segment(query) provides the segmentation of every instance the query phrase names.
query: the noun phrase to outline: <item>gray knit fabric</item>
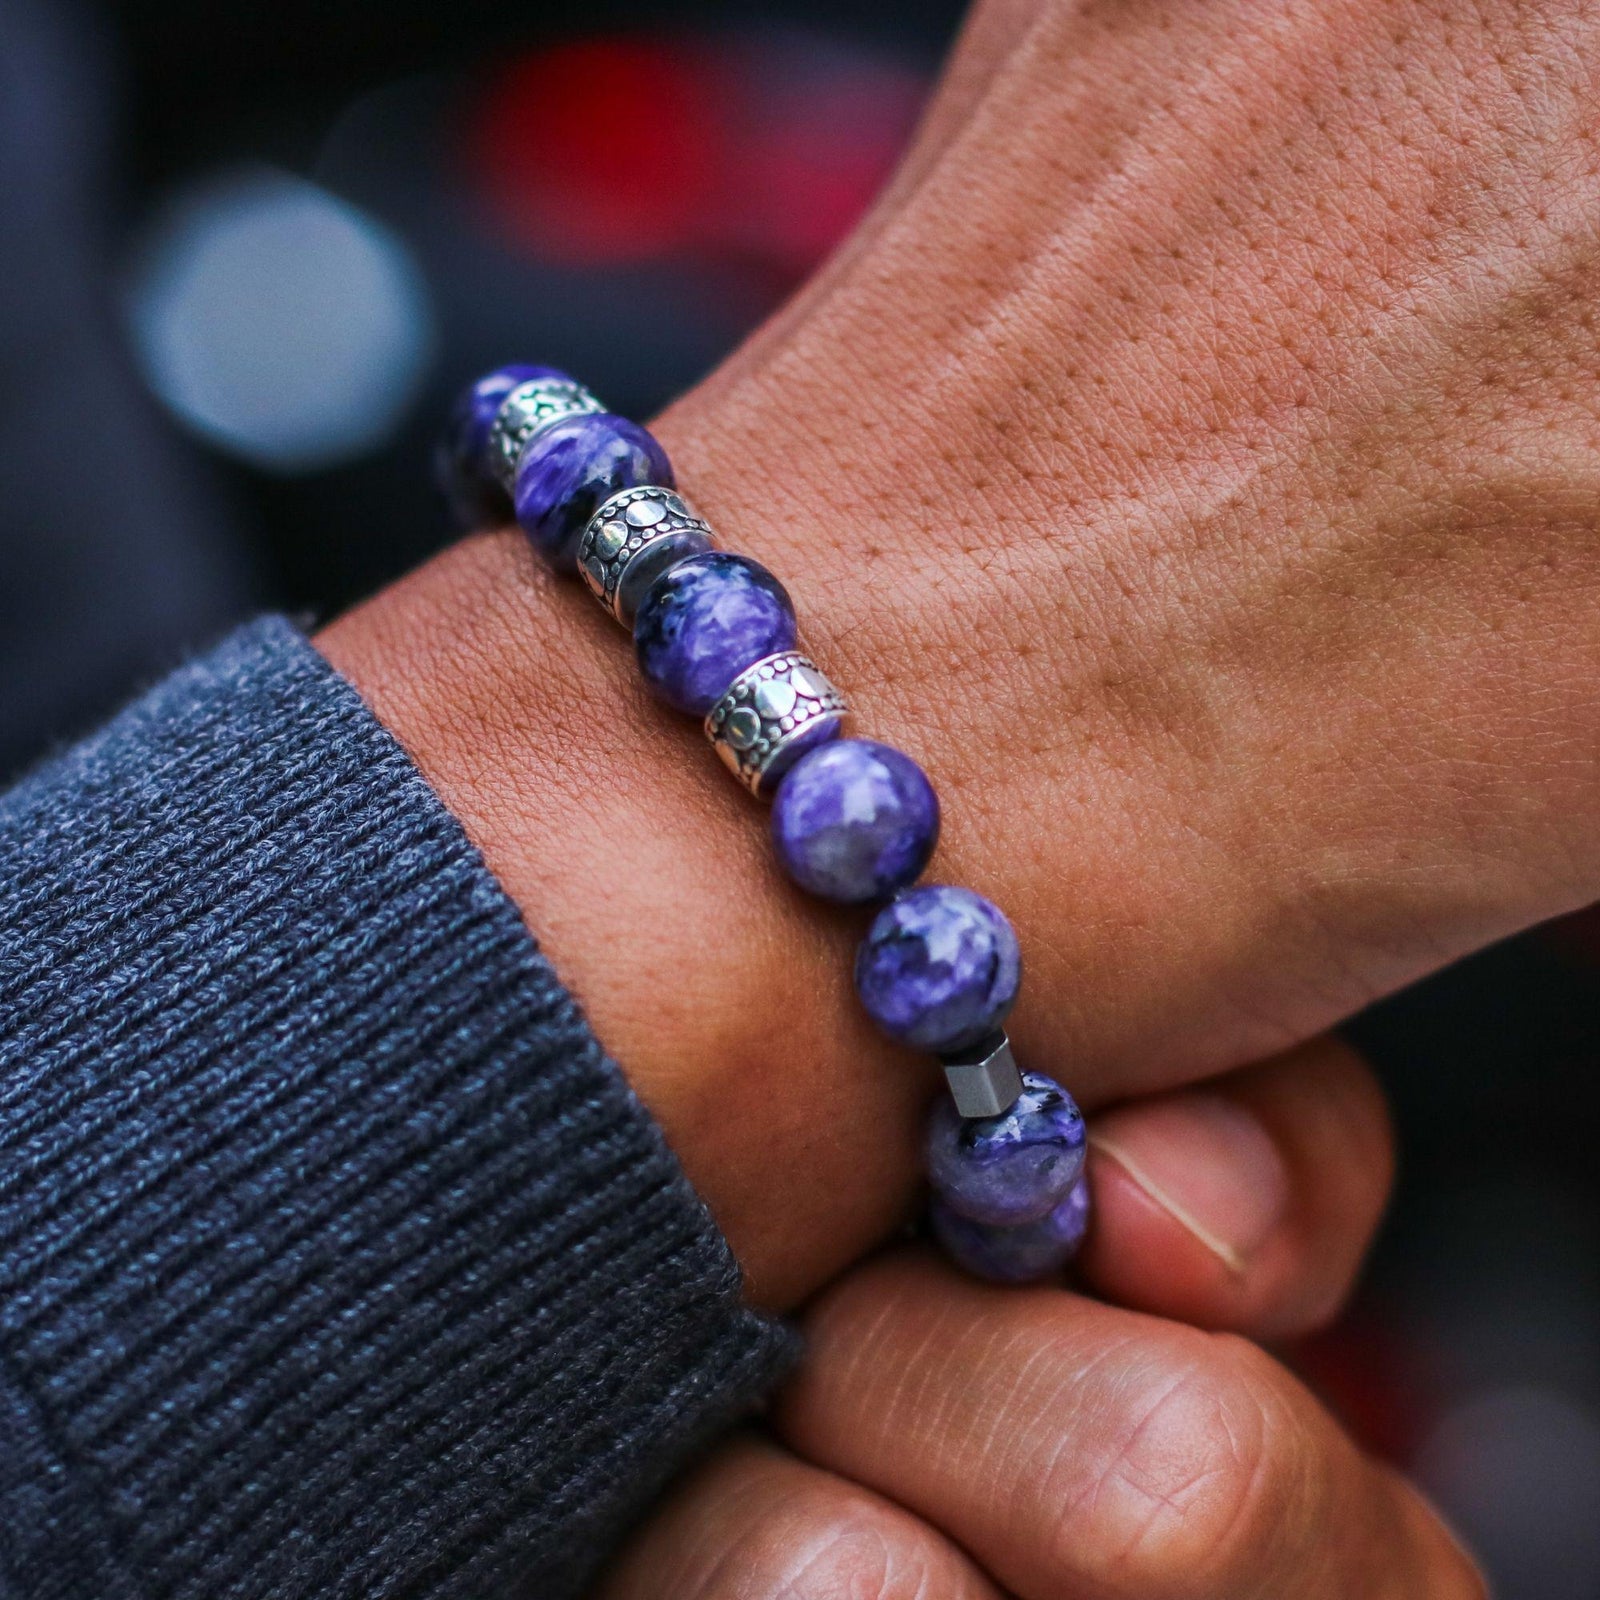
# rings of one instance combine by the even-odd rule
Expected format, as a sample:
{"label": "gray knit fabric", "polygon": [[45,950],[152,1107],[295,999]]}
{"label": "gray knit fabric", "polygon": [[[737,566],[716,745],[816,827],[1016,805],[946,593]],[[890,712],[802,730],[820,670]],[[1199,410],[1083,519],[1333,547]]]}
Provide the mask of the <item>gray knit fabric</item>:
{"label": "gray knit fabric", "polygon": [[560,1597],[574,1594],[642,1499],[697,1443],[758,1400],[790,1354],[784,1331],[740,1308],[736,1265],[666,1149],[458,826],[347,685],[282,621],[249,627],[0,801],[0,1596],[100,1600],[220,1597]]}

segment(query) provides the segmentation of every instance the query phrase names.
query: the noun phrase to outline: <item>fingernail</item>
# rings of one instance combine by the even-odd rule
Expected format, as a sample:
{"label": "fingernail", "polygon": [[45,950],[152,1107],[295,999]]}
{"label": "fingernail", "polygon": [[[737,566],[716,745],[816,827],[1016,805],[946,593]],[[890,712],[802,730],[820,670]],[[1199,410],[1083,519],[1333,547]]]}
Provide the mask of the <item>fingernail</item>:
{"label": "fingernail", "polygon": [[1108,1113],[1090,1128],[1090,1145],[1119,1164],[1131,1180],[1156,1204],[1232,1270],[1239,1273],[1285,1218],[1290,1198],[1288,1173],[1276,1146],[1260,1122],[1240,1105],[1218,1094],[1196,1090]]}

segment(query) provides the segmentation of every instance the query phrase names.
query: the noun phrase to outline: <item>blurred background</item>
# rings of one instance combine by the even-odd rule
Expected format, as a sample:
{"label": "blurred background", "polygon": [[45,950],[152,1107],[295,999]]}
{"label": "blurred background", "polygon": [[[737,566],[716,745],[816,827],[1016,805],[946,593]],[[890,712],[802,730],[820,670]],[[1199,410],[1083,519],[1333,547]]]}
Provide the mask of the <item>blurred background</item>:
{"label": "blurred background", "polygon": [[[645,416],[697,377],[787,294],[861,213],[892,167],[961,15],[955,0],[491,4],[486,0],[150,0],[0,0],[0,772],[13,775],[238,619],[269,606],[322,617],[424,557],[452,534],[429,477],[429,447],[453,389],[480,370],[514,358],[567,366],[624,412]],[[1350,1030],[1379,1064],[1400,1108],[1403,1186],[1365,1291],[1341,1326],[1292,1353],[1299,1366],[1372,1446],[1416,1471],[1484,1555],[1505,1600],[1600,1600],[1600,917],[1582,916],[1500,947],[1374,1010]]]}

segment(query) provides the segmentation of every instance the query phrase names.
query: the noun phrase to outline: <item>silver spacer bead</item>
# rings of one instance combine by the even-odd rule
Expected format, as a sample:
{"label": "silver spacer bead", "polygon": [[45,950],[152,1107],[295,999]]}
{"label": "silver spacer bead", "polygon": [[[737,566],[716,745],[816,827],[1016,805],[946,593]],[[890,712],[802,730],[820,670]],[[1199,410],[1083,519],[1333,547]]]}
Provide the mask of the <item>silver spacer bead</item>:
{"label": "silver spacer bead", "polygon": [[536,378],[511,390],[499,408],[488,436],[489,469],[509,494],[513,493],[518,460],[528,440],[545,426],[569,416],[605,412],[606,406],[591,392],[579,384],[560,379]]}
{"label": "silver spacer bead", "polygon": [[1009,1110],[1023,1092],[1024,1085],[1007,1036],[1002,1031],[969,1051],[943,1057],[943,1064],[948,1086],[958,1114],[964,1118],[983,1118],[997,1116]]}
{"label": "silver spacer bead", "polygon": [[837,726],[848,710],[843,696],[805,655],[790,650],[762,659],[739,675],[706,717],[704,729],[721,759],[752,793],[764,797],[798,756],[822,738],[828,725]]}
{"label": "silver spacer bead", "polygon": [[645,591],[656,578],[685,558],[714,548],[709,524],[695,515],[676,492],[659,486],[641,486],[623,490],[606,500],[588,523],[578,546],[577,565],[587,587],[620,624],[630,627]]}

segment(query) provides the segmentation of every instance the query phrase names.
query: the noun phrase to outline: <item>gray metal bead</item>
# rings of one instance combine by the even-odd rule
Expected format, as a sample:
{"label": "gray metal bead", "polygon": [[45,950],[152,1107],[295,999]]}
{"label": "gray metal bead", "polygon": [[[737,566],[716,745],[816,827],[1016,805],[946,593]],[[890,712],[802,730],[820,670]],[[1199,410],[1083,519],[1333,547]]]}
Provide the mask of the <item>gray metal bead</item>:
{"label": "gray metal bead", "polygon": [[714,543],[708,523],[696,516],[676,492],[657,486],[640,486],[621,491],[603,503],[587,526],[578,546],[577,565],[587,587],[619,623],[630,627],[645,592],[655,580],[680,561],[713,548]]}
{"label": "gray metal bead", "polygon": [[967,1119],[998,1116],[1009,1110],[1023,1092],[1023,1080],[1006,1035],[1002,1032],[997,1039],[989,1039],[971,1051],[943,1058],[946,1080],[958,1114]]}
{"label": "gray metal bead", "polygon": [[488,438],[489,467],[509,495],[514,492],[517,463],[528,440],[542,428],[567,416],[603,412],[607,407],[591,392],[577,383],[555,378],[533,379],[510,391],[498,410]]}
{"label": "gray metal bead", "polygon": [[806,656],[792,650],[762,659],[741,673],[705,718],[704,730],[719,756],[745,787],[764,798],[793,761],[836,729],[848,710],[843,695]]}

